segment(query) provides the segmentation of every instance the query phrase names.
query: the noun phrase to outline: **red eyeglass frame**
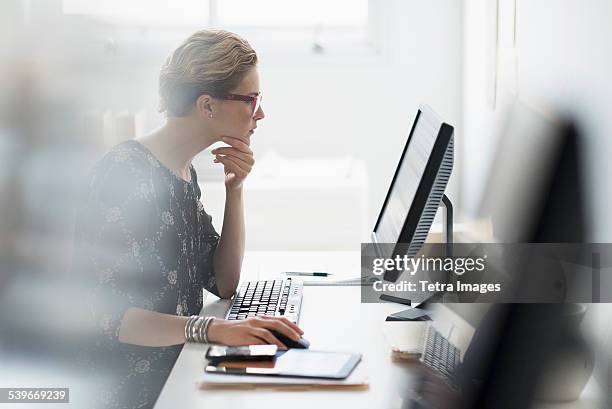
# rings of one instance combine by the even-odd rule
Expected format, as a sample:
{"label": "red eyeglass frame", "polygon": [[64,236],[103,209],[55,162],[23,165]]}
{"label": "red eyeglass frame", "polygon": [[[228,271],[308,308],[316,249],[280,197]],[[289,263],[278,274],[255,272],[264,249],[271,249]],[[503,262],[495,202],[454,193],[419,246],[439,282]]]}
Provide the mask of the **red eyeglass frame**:
{"label": "red eyeglass frame", "polygon": [[254,117],[261,104],[262,99],[262,95],[260,91],[256,96],[252,95],[228,94],[221,96],[220,99],[229,100],[242,101],[247,102],[251,102],[252,106],[252,116]]}

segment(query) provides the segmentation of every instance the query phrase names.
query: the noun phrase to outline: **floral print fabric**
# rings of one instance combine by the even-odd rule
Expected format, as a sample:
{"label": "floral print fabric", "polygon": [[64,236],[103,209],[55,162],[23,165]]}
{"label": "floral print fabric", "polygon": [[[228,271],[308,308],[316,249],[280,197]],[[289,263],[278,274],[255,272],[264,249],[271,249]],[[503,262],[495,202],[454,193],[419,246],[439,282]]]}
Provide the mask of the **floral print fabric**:
{"label": "floral print fabric", "polygon": [[200,200],[201,195],[195,171],[191,166],[191,183],[180,179],[161,163],[140,142],[128,141],[113,147],[94,168],[77,213],[75,236],[75,251],[74,276],[83,284],[91,304],[85,307],[84,315],[93,327],[94,339],[78,356],[79,361],[92,371],[92,375],[106,371],[110,382],[101,383],[96,401],[100,407],[117,408],[152,407],[182,347],[178,346],[161,348],[145,347],[123,344],[118,341],[120,322],[127,308],[136,307],[168,314],[186,316],[200,313],[203,301],[203,288],[217,294],[213,263],[213,257],[219,238]]}

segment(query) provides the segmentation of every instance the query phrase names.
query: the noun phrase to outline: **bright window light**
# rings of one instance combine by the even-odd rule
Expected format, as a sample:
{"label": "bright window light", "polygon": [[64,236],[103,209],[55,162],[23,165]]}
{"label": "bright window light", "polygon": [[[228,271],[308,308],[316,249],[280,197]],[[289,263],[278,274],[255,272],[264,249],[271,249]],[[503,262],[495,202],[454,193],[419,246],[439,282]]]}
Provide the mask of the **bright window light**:
{"label": "bright window light", "polygon": [[162,24],[190,24],[197,23],[204,25],[208,23],[209,11],[209,0],[182,0],[178,2],[172,2],[165,0],[63,0],[63,10],[65,14],[75,14],[86,15],[114,22]]}
{"label": "bright window light", "polygon": [[221,0],[217,2],[218,22],[220,26],[315,26],[319,25],[326,26],[360,26],[366,24],[368,11],[368,0],[260,0],[256,1],[250,0]]}

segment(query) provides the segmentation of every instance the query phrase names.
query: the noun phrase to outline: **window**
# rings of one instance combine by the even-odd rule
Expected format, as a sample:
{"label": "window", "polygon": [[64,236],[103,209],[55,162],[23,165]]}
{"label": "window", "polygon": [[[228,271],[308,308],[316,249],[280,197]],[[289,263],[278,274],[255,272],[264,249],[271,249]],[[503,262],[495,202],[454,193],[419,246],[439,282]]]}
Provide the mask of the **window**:
{"label": "window", "polygon": [[284,27],[311,27],[315,26],[344,27],[364,26],[367,22],[368,12],[368,0],[200,0],[182,0],[178,3],[165,0],[63,0],[62,5],[64,14],[87,15],[113,22],[179,25],[184,24],[199,24],[203,26]]}
{"label": "window", "polygon": [[169,25],[193,24],[206,25],[209,21],[209,11],[210,5],[209,0],[182,0],[178,2],[171,2],[164,0],[63,0],[62,6],[64,14],[71,14],[86,15],[116,23],[125,23]]}
{"label": "window", "polygon": [[218,23],[221,26],[260,26],[277,27],[329,26],[333,27],[352,26],[363,26],[367,23],[368,9],[368,0],[261,0],[257,1],[249,0],[221,0],[216,2]]}

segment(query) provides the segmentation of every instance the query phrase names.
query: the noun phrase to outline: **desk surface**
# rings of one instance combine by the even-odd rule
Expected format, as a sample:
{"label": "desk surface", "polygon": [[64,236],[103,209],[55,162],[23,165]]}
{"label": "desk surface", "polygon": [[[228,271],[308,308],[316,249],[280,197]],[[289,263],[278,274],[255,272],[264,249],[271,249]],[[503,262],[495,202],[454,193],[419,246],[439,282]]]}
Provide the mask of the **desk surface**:
{"label": "desk surface", "polygon": [[[262,407],[269,408],[303,408],[326,407],[333,399],[334,406],[349,408],[401,408],[402,396],[410,389],[413,374],[409,366],[393,363],[390,358],[390,349],[385,340],[382,329],[385,318],[388,314],[403,310],[404,306],[390,303],[378,304],[360,304],[360,287],[318,286],[305,286],[300,325],[314,350],[343,350],[363,353],[363,359],[360,365],[365,365],[371,387],[366,391],[297,391],[259,390],[201,390],[196,387],[196,382],[203,370],[205,363],[204,354],[208,345],[196,344],[187,344],[182,351],[155,405],[156,409],[174,409],[178,404],[182,408]],[[287,270],[309,269],[313,271],[330,271],[338,279],[358,276],[360,269],[360,257],[358,252],[256,252],[246,254],[243,271],[245,280],[267,279]],[[223,316],[229,305],[229,300],[219,300],[209,295],[201,314]],[[545,407],[562,409],[594,407],[582,399],[576,403],[561,405],[549,405]]]}

